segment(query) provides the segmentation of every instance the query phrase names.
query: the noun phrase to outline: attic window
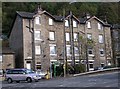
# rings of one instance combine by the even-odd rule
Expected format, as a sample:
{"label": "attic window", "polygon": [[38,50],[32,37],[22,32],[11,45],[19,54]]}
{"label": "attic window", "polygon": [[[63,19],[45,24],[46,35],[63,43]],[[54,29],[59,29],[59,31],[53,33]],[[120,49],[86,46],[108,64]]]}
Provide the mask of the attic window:
{"label": "attic window", "polygon": [[50,17],[49,20],[49,25],[53,25],[53,21]]}
{"label": "attic window", "polygon": [[37,24],[41,24],[41,18],[39,17],[35,17],[35,23]]}
{"label": "attic window", "polygon": [[98,23],[98,29],[101,30],[102,30],[102,24]]}
{"label": "attic window", "polygon": [[91,22],[87,22],[87,28],[91,28]]}
{"label": "attic window", "polygon": [[77,22],[73,20],[73,27],[77,27]]}
{"label": "attic window", "polygon": [[68,27],[69,25],[68,20],[65,20],[65,26]]}

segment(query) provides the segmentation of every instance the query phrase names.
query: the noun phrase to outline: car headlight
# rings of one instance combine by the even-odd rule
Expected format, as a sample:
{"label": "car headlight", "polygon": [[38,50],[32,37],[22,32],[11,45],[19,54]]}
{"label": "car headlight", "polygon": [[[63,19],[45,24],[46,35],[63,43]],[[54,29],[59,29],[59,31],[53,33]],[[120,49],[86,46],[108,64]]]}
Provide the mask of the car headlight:
{"label": "car headlight", "polygon": [[33,78],[36,78],[38,76],[33,76]]}

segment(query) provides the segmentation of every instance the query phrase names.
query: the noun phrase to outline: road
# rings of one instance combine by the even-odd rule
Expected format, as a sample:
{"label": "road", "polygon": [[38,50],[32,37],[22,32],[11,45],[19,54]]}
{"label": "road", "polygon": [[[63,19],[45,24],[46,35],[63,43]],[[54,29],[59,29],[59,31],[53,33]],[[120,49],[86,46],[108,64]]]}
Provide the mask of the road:
{"label": "road", "polygon": [[73,77],[63,78],[59,78],[47,80],[41,80],[38,82],[34,82],[30,83],[24,82],[17,83],[15,82],[11,84],[8,84],[5,80],[2,84],[3,89],[16,89],[20,87],[23,89],[25,87],[29,89],[34,89],[35,87],[39,87],[41,89],[40,87],[46,87],[45,89],[48,87],[119,87],[120,83],[120,73],[116,72],[113,72],[111,73],[100,74],[92,75],[79,76]]}

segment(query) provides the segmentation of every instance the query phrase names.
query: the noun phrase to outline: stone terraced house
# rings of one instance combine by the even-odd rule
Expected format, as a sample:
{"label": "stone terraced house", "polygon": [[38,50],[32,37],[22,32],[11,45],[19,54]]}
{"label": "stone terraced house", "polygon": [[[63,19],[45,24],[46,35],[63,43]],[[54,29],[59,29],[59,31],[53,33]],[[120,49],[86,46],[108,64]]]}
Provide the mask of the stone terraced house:
{"label": "stone terraced house", "polygon": [[[66,51],[68,65],[75,61],[75,64],[82,63],[86,63],[86,59],[88,59],[89,66],[89,70],[93,70],[96,67],[102,67],[108,65],[112,65],[112,55],[111,40],[110,25],[104,22],[95,16],[89,17],[91,16],[87,16],[84,18],[78,18],[73,15],[71,21],[73,22],[72,25],[73,30],[72,35],[73,33],[73,38],[71,37],[71,33],[69,21],[69,14],[66,18],[64,24],[64,20],[63,16],[55,16],[46,11],[41,9],[42,8],[37,8],[37,9],[34,13],[17,11],[16,16],[14,20],[13,26],[10,34],[9,39],[10,48],[14,50],[15,54],[15,58],[16,67],[25,68],[32,69],[30,68],[41,69],[45,71],[46,71],[50,68],[52,63],[59,62],[57,63],[63,64],[64,62],[64,41],[66,44]],[[74,53],[74,59],[75,60],[71,59],[71,39],[74,45],[73,49]],[[93,41],[92,45],[88,44],[87,42],[88,40]],[[65,40],[64,37],[64,33],[65,35]],[[64,32],[65,29],[65,34]]]}

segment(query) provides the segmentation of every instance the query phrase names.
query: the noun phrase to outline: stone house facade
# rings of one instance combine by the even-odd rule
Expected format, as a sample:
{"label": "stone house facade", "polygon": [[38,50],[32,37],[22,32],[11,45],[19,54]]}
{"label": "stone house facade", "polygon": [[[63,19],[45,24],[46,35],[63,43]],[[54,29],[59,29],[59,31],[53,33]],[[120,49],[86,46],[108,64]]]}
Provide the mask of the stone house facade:
{"label": "stone house facade", "polygon": [[11,49],[7,47],[3,47],[1,52],[0,55],[0,62],[1,66],[0,64],[0,69],[6,70],[7,69],[11,68],[15,68],[15,57],[14,53]]}
{"label": "stone house facade", "polygon": [[[71,33],[69,21],[69,15],[68,15],[65,20],[65,24],[63,21],[63,17],[61,16],[54,16],[47,12],[48,11],[43,10],[39,7],[34,13],[26,12],[17,12],[16,15],[12,29],[11,34],[10,32],[9,40],[10,48],[12,48],[15,52],[16,58],[15,63],[16,61],[16,67],[21,67],[30,69],[32,68],[39,69],[43,69],[41,70],[46,71],[50,68],[51,64],[51,63],[58,62],[62,64],[64,63],[63,57],[64,47],[64,40],[66,40],[66,50],[67,60],[68,64],[70,64],[74,61],[71,59],[71,41],[73,38],[74,49],[74,55],[75,59],[74,60],[75,64],[77,64],[87,59],[85,55],[86,54],[85,45],[81,41],[80,36],[81,36],[86,39],[94,40],[94,47],[87,49],[89,65],[90,70],[93,70],[94,67],[99,67],[108,65],[113,62],[111,61],[112,57],[111,40],[110,28],[109,24],[105,23],[96,17],[95,16],[88,18],[81,18],[83,19],[76,18],[73,14],[72,17],[73,37],[72,39],[71,37]],[[65,30],[65,39],[64,36],[64,28]],[[108,55],[107,52],[111,54]]]}
{"label": "stone house facade", "polygon": [[120,66],[120,34],[119,36],[120,32],[120,25],[116,24],[115,24],[111,27],[112,39],[112,46],[114,51],[113,52],[113,57],[114,61],[113,61],[116,66]]}

